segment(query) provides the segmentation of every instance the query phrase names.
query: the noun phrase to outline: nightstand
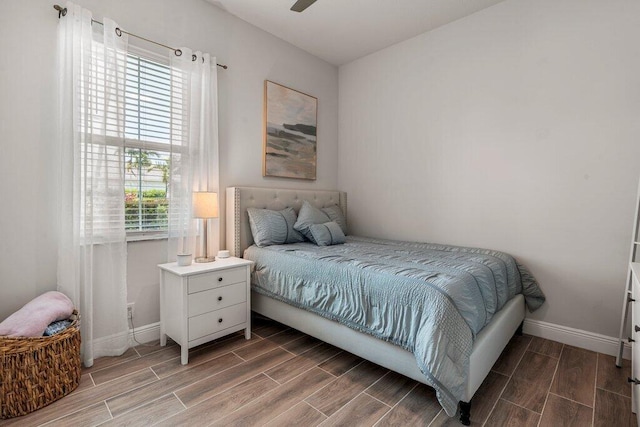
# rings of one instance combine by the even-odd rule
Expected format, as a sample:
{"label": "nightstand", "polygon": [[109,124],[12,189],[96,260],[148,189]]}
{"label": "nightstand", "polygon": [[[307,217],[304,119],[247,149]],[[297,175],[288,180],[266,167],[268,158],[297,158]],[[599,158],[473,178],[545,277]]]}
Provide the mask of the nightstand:
{"label": "nightstand", "polygon": [[160,264],[160,346],[166,346],[167,335],[181,346],[181,361],[183,365],[188,363],[188,349],[243,329],[245,330],[245,338],[250,340],[250,267],[253,262],[237,258],[231,257],[208,263],[195,263],[189,266],[179,266],[175,263]]}

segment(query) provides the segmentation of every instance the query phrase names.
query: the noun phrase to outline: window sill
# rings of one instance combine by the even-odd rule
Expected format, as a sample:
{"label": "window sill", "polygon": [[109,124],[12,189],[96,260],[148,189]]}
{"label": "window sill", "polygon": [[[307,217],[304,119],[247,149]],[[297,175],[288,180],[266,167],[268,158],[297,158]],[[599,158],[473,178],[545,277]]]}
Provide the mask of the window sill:
{"label": "window sill", "polygon": [[165,240],[169,237],[167,233],[155,233],[151,234],[141,233],[132,234],[127,235],[126,239],[127,243],[132,242],[148,241],[157,240]]}

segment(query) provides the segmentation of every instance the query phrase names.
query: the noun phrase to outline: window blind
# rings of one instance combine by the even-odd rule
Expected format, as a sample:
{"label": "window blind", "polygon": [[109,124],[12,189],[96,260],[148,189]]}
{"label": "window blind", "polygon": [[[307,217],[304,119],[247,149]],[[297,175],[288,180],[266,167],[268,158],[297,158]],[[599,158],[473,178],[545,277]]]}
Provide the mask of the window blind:
{"label": "window blind", "polygon": [[74,113],[79,129],[79,152],[74,155],[75,169],[81,171],[78,182],[73,183],[80,186],[79,197],[80,216],[83,220],[80,231],[86,242],[119,241],[122,237],[124,214],[122,199],[123,166],[123,156],[124,100],[121,94],[124,93],[126,56],[123,52],[105,48],[102,43],[92,43],[88,45],[81,45],[82,49],[91,49],[90,55],[86,55],[87,60],[79,64],[80,107]]}
{"label": "window blind", "polygon": [[172,107],[171,72],[168,66],[140,56],[130,54],[127,56],[125,100],[125,228],[130,234],[134,232],[150,232],[167,231],[169,181],[171,150],[171,111]]}
{"label": "window blind", "polygon": [[79,185],[84,189],[94,188],[91,183],[108,181],[107,188],[100,189],[101,199],[85,197],[86,201],[81,205],[88,224],[84,234],[107,237],[123,221],[127,235],[155,233],[166,233],[168,228],[171,162],[180,160],[184,127],[182,73],[172,71],[167,63],[133,52],[126,53],[109,50],[100,43],[93,43],[91,61],[81,68],[81,106],[78,118],[80,134],[85,139],[78,157],[83,171]]}

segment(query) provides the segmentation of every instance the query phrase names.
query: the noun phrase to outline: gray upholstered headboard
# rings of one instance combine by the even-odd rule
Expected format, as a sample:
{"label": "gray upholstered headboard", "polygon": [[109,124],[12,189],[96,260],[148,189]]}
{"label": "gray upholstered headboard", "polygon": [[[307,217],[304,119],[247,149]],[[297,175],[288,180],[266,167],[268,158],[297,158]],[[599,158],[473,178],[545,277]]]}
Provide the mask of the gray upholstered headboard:
{"label": "gray upholstered headboard", "polygon": [[304,190],[246,187],[228,187],[226,195],[226,208],[227,212],[226,223],[226,239],[227,247],[232,256],[242,257],[245,249],[253,243],[247,211],[249,207],[281,210],[287,207],[292,207],[298,212],[304,200],[319,208],[335,205],[340,206],[346,218],[347,214],[347,196],[345,192],[320,190]]}

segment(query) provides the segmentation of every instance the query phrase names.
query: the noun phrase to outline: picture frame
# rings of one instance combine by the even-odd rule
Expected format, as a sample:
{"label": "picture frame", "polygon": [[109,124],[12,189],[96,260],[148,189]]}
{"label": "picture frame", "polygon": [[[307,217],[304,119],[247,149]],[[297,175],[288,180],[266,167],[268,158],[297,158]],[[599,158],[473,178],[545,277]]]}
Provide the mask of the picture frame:
{"label": "picture frame", "polygon": [[296,90],[265,79],[264,90],[263,177],[274,177],[312,180],[316,180],[317,158],[317,98]]}

